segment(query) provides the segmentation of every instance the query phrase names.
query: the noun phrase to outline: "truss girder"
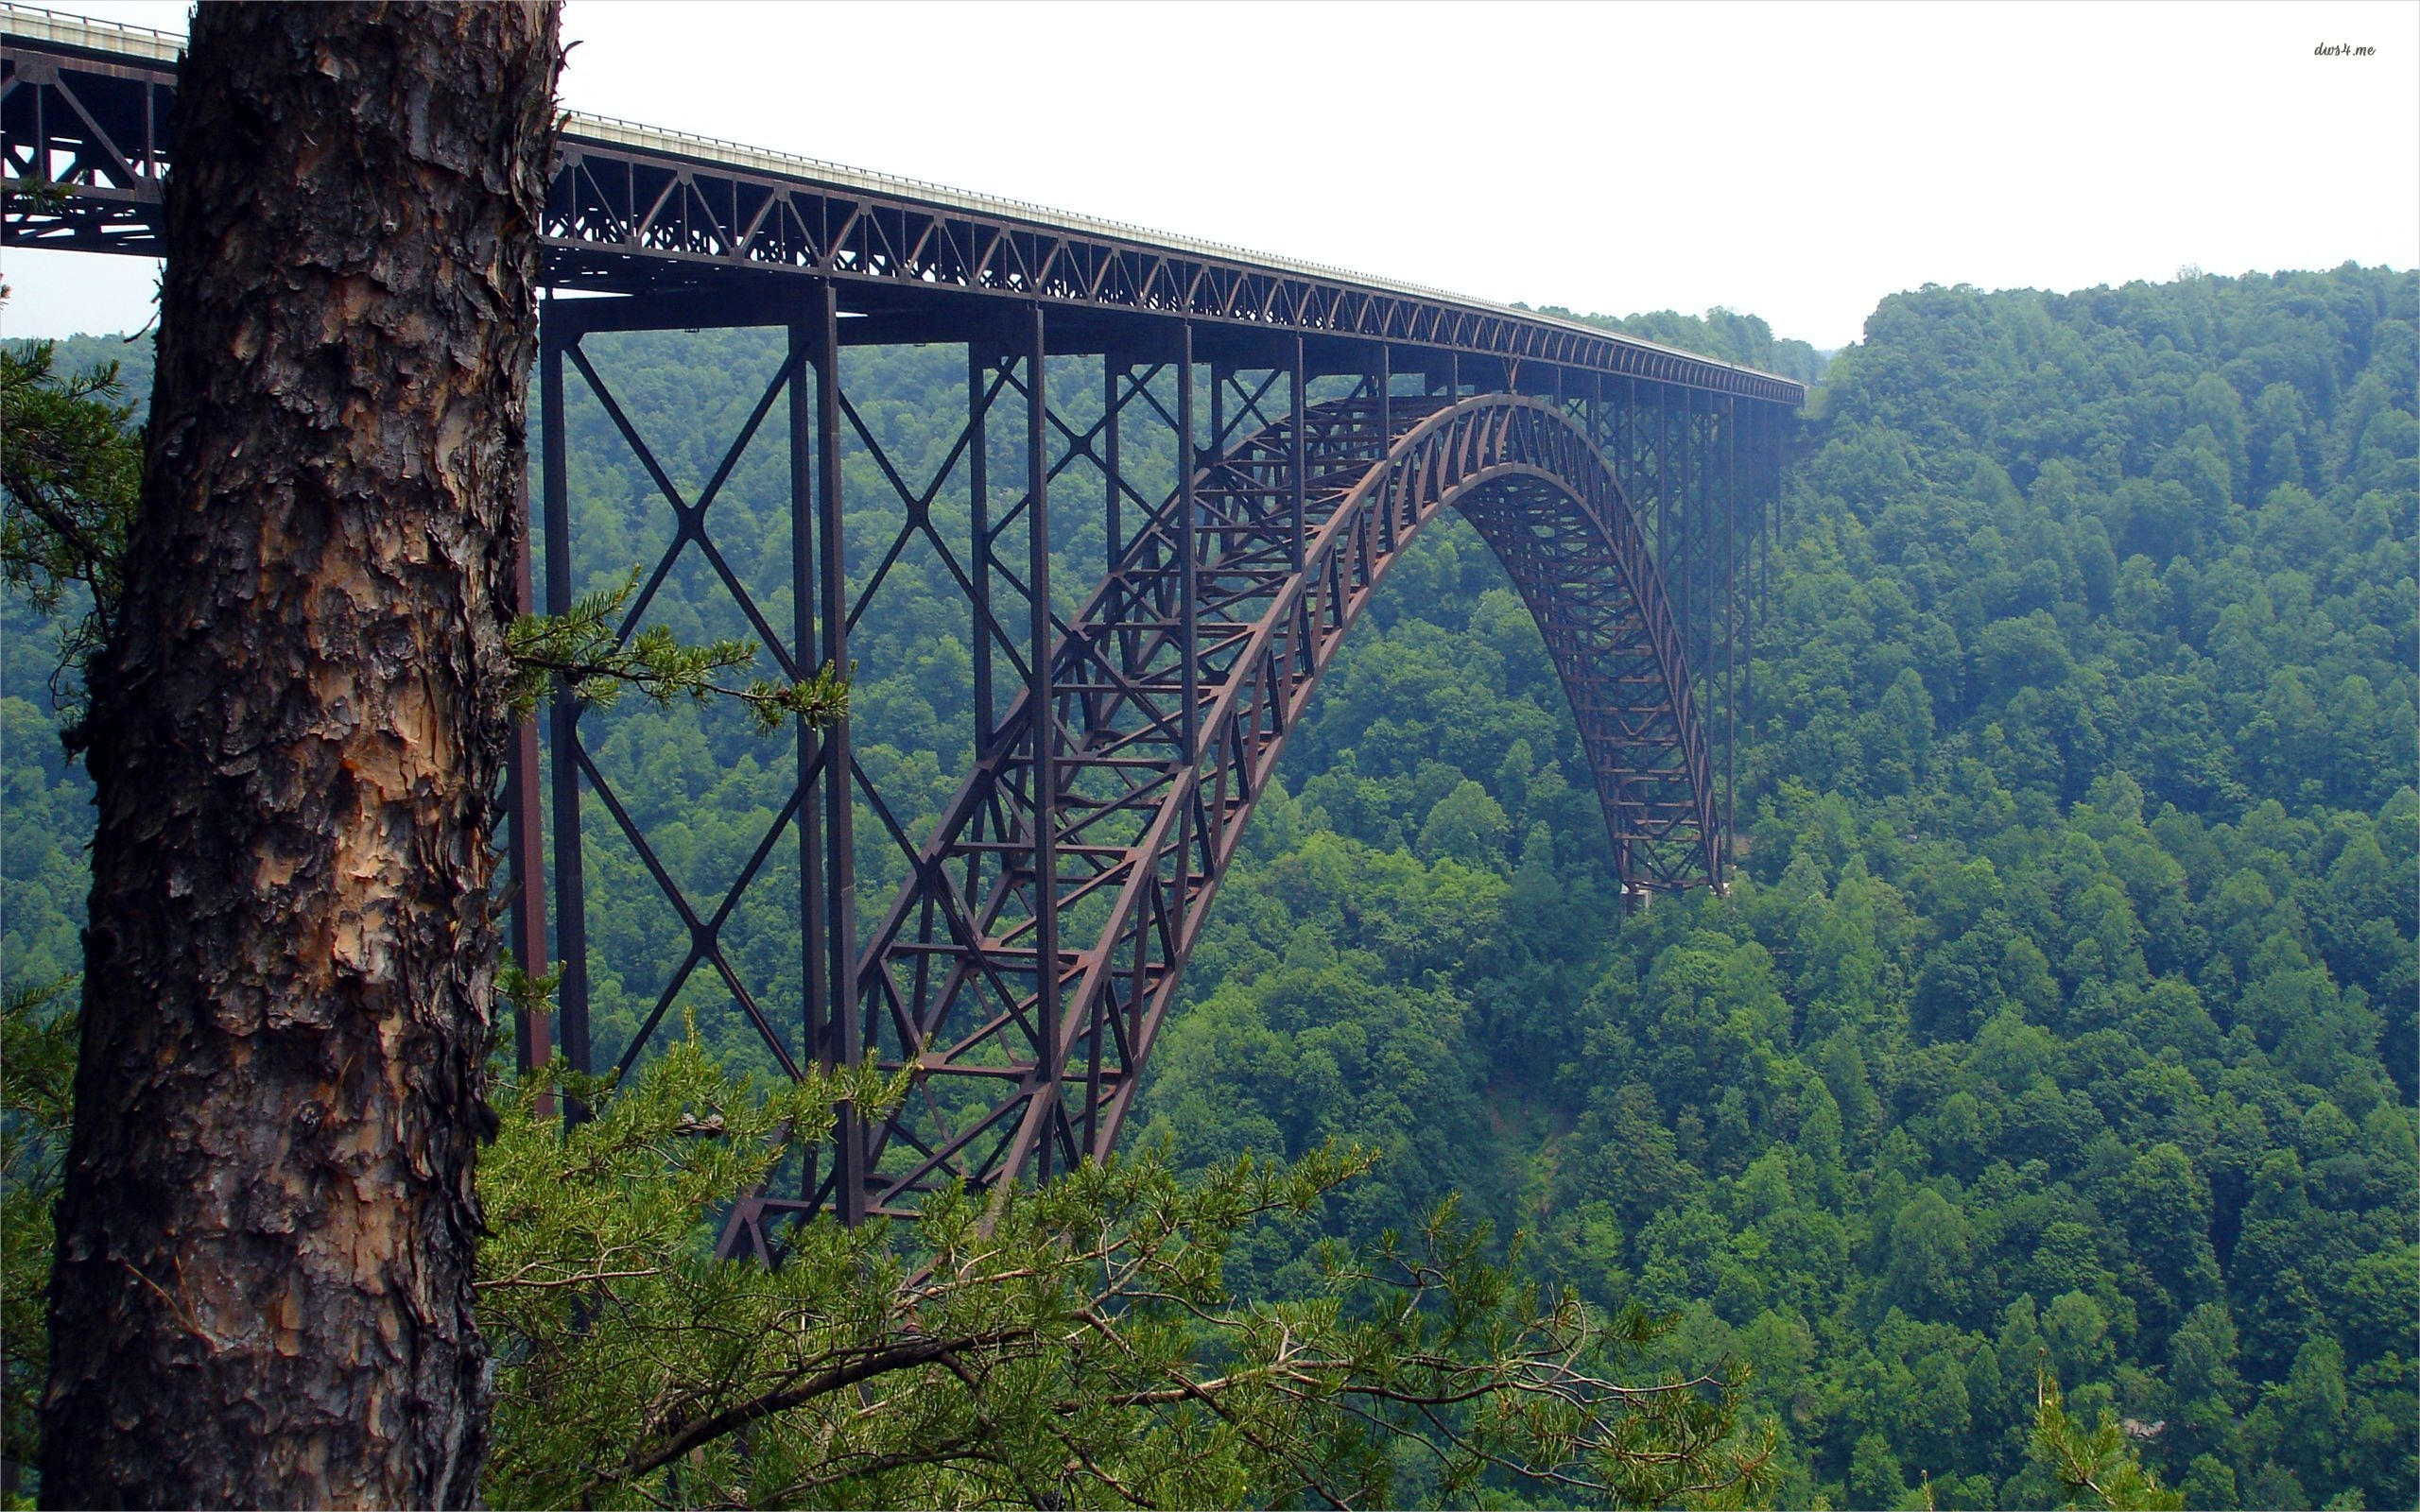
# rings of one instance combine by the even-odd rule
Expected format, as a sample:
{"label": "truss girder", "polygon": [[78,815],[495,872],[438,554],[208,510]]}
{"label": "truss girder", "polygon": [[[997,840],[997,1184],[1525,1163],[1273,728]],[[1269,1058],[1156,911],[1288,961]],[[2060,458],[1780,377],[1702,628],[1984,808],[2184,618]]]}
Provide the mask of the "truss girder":
{"label": "truss girder", "polygon": [[8,243],[58,249],[158,254],[161,183],[170,144],[169,117],[174,81],[154,64],[11,47],[0,52],[0,169],[9,188],[6,238]]}
{"label": "truss girder", "polygon": [[[571,116],[564,123],[543,224],[548,286],[631,294],[723,285],[732,277],[801,276],[861,284],[883,299],[978,295],[1122,314],[1415,345],[1481,355],[1506,365],[1508,388],[1524,389],[1516,369],[1560,368],[1681,386],[1749,400],[1797,404],[1805,390],[1789,380],[1565,321],[1395,284],[1005,201],[606,120]],[[10,204],[6,242],[158,256],[162,180],[172,161],[177,39],[1,9],[0,151],[12,188],[56,183],[67,193]]]}

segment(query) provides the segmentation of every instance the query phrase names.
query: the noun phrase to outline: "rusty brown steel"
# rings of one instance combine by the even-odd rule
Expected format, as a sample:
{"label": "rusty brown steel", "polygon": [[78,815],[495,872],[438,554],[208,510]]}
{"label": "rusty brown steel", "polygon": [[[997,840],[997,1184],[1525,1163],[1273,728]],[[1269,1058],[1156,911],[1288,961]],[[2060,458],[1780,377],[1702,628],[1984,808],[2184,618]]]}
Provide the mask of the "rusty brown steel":
{"label": "rusty brown steel", "polygon": [[[539,420],[545,607],[566,610],[574,580],[564,402],[576,375],[648,479],[635,507],[672,512],[671,542],[625,615],[630,634],[685,549],[703,558],[785,677],[848,661],[850,633],[911,545],[960,595],[970,640],[972,765],[942,817],[915,834],[857,760],[851,723],[797,734],[796,775],[756,850],[719,898],[687,898],[584,744],[581,705],[566,688],[516,741],[510,840],[516,948],[563,968],[554,1039],[578,1070],[632,1066],[688,983],[710,984],[787,1074],[864,1060],[913,1074],[908,1103],[879,1124],[848,1117],[787,1194],[759,1192],[731,1215],[723,1248],[772,1255],[785,1218],[903,1213],[947,1182],[993,1190],[1111,1150],[1226,867],[1324,667],[1413,536],[1448,508],[1478,529],[1535,619],[1574,713],[1625,899],[1723,881],[1738,739],[1754,729],[1752,646],[1783,522],[1780,467],[1798,384],[1575,323],[1347,273],[608,122],[572,121],[544,223],[549,287],[618,296],[549,301],[541,335]],[[173,161],[174,41],[0,7],[0,155],[12,193],[0,241],[124,253],[154,249],[160,181]],[[702,490],[678,488],[582,347],[590,334],[749,327],[784,331],[787,356]],[[687,950],[626,1044],[592,1046],[583,804],[688,934]],[[968,391],[963,429],[929,482],[903,477],[842,381],[852,346],[962,342]],[[788,624],[777,627],[719,551],[708,508],[752,436],[777,412],[788,424]],[[747,982],[723,932],[795,830],[798,1002]],[[1082,499],[1109,526],[1100,585],[1064,620],[1052,607],[1052,516]],[[1100,357],[1098,421],[1054,409],[1050,363]],[[1129,428],[1159,426],[1177,461],[1152,499],[1127,475]],[[908,872],[878,920],[856,907],[858,838]],[[842,447],[858,446],[897,499],[843,499]],[[965,486],[971,534],[954,545],[932,525],[937,490]],[[841,548],[851,515],[890,540],[863,570]],[[1078,465],[1100,469],[1102,492],[1052,485]],[[525,1062],[545,1044],[543,1021],[524,1040]],[[542,835],[539,758],[552,778]]]}
{"label": "rusty brown steel", "polygon": [[[1050,667],[1005,713],[987,760],[970,774],[860,960],[857,982],[879,1065],[915,1073],[916,1093],[874,1136],[863,1175],[867,1212],[906,1212],[927,1191],[955,1180],[984,1188],[1041,1162],[1068,1165],[1109,1149],[1225,866],[1321,672],[1402,549],[1441,509],[1458,508],[1497,554],[1539,621],[1578,717],[1610,834],[1633,860],[1636,885],[1672,889],[1714,879],[1715,793],[1676,621],[1611,464],[1552,401],[1489,394],[1458,403],[1393,401],[1390,438],[1367,399],[1309,407],[1301,438],[1281,418],[1207,466],[1136,531],[1122,562],[1068,624]],[[1050,923],[1078,918],[1092,901],[1088,945],[1045,945]],[[1203,599],[1192,646],[1183,633],[1188,564]],[[1304,515],[1262,502],[1292,496],[1294,456],[1305,456]],[[1305,535],[1302,567],[1292,565],[1296,527]]]}

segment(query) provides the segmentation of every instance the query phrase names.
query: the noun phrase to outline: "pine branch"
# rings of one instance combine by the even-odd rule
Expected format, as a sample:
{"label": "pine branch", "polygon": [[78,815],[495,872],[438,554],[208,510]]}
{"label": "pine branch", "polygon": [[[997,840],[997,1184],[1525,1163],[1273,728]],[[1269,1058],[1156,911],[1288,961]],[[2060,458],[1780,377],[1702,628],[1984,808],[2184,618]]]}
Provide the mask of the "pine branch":
{"label": "pine branch", "polygon": [[634,1449],[618,1474],[594,1478],[575,1499],[584,1504],[601,1493],[653,1471],[706,1445],[768,1418],[889,1374],[936,1363],[946,1364],[956,1352],[992,1347],[1030,1336],[1029,1331],[1005,1330],[993,1334],[915,1340],[893,1346],[845,1366],[837,1366],[778,1390],[769,1392],[691,1424],[648,1450]]}
{"label": "pine branch", "polygon": [[629,637],[615,622],[639,585],[635,567],[618,587],[584,593],[562,615],[521,615],[508,630],[508,649],[514,664],[508,703],[514,717],[527,717],[549,687],[561,684],[589,707],[609,707],[625,690],[635,689],[662,706],[682,696],[700,701],[715,696],[735,700],[748,710],[760,732],[769,733],[793,717],[816,728],[833,723],[847,712],[848,680],[831,665],[804,681],[785,682],[762,678],[735,687],[719,680],[721,675],[752,666],[761,649],[754,642],[729,637],[696,645],[683,644],[667,627],[650,626]]}
{"label": "pine branch", "polygon": [[139,502],[143,464],[140,435],[130,424],[133,406],[117,402],[123,387],[114,362],[64,377],[55,371],[55,343],[35,342],[14,350],[0,348],[0,580],[22,592],[37,610],[49,614],[80,590],[82,611],[64,628],[51,685],[68,715],[61,737],[71,752],[81,749],[80,711],[87,664],[117,624],[128,535]]}

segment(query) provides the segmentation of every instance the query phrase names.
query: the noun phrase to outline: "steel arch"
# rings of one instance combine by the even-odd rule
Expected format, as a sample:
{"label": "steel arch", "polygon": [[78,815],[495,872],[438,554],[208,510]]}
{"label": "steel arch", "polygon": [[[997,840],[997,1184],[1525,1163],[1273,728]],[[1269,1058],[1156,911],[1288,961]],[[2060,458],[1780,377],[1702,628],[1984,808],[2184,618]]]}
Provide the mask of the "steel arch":
{"label": "steel arch", "polygon": [[1305,409],[1299,449],[1290,421],[1273,422],[1196,473],[1146,524],[1055,645],[1044,721],[1029,694],[1015,700],[860,955],[856,975],[863,1058],[916,1075],[908,1104],[824,1154],[802,1201],[752,1197],[733,1217],[724,1248],[768,1251],[767,1222],[825,1207],[897,1214],[953,1180],[984,1188],[1109,1152],[1223,870],[1321,673],[1402,549],[1443,508],[1458,508],[1496,554],[1540,625],[1579,724],[1620,872],[1640,886],[1669,889],[1720,882],[1714,786],[1683,642],[1659,572],[1611,464],[1564,409],[1547,401],[1499,393],[1455,401],[1365,396]]}

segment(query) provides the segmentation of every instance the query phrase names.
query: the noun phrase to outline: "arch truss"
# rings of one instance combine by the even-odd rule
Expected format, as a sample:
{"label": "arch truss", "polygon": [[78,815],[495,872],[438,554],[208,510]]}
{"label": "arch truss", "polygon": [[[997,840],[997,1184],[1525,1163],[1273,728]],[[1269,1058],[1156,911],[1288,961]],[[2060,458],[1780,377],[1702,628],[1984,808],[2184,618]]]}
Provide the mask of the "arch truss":
{"label": "arch truss", "polygon": [[1496,552],[1539,622],[1576,713],[1618,864],[1642,885],[1677,888],[1717,877],[1715,789],[1679,634],[1651,557],[1605,458],[1548,400],[1489,393],[1471,397],[1332,401],[1263,429],[1199,471],[1145,525],[1058,643],[1047,696],[1015,701],[992,755],[972,773],[864,952],[857,980],[870,1050],[887,1071],[912,1067],[920,1079],[909,1103],[873,1133],[866,1172],[869,1211],[902,1211],[937,1185],[1064,1168],[1109,1151],[1222,873],[1321,674],[1391,565],[1423,526],[1446,507],[1460,508]]}
{"label": "arch truss", "polygon": [[[1572,709],[1616,873],[1631,897],[1723,883],[1733,737],[1771,508],[1780,412],[1715,396],[1416,352],[1400,371],[1393,350],[1170,324],[1153,333],[1089,330],[1040,308],[946,333],[878,312],[846,321],[829,284],[814,299],[672,297],[553,303],[541,347],[547,601],[567,608],[578,573],[569,528],[566,383],[578,383],[673,524],[629,619],[634,632],[680,562],[735,608],[786,675],[851,661],[849,636],[917,560],[960,602],[969,660],[967,766],[940,808],[917,808],[850,722],[797,738],[797,781],[747,863],[717,897],[692,895],[609,771],[599,716],[562,694],[549,716],[555,939],[564,968],[558,1028],[575,1066],[591,1068],[592,964],[602,966],[586,937],[591,852],[623,845],[688,942],[641,1014],[623,997],[593,1069],[632,1065],[680,1004],[724,996],[779,1073],[860,1062],[908,1074],[913,1091],[883,1120],[847,1120],[832,1143],[733,1214],[726,1249],[766,1249],[769,1225],[800,1213],[903,1214],[952,1182],[980,1189],[1063,1170],[1113,1148],[1226,867],[1323,671],[1394,561],[1442,511],[1458,511],[1492,550],[1536,621]],[[585,345],[603,332],[773,324],[786,333],[780,361],[722,461],[684,492]],[[953,439],[912,468],[849,390],[857,350],[953,336],[964,354],[966,411]],[[755,438],[787,425],[792,533],[786,614],[735,567],[746,544],[718,538],[716,503]],[[785,849],[797,845],[795,980],[778,989],[733,939]],[[532,845],[515,850],[523,948],[543,951],[544,891]],[[1053,590],[1082,541],[1103,565],[1087,595]],[[516,783],[517,833],[538,833],[537,783]]]}

